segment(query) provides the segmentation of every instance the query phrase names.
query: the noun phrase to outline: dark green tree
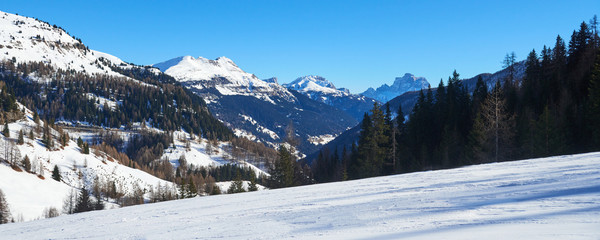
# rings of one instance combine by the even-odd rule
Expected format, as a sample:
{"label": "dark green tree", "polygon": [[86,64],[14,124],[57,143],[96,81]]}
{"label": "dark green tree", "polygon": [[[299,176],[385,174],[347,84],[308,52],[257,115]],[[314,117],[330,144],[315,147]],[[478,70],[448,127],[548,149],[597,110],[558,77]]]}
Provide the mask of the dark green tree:
{"label": "dark green tree", "polygon": [[92,203],[90,199],[89,192],[84,188],[83,187],[80,191],[78,199],[73,212],[76,213],[85,212],[94,210]]}
{"label": "dark green tree", "polygon": [[270,182],[272,188],[279,188],[290,187],[294,185],[294,165],[291,154],[285,146],[281,146],[279,149],[278,158],[270,169],[269,173],[270,173],[271,177]]}
{"label": "dark green tree", "polygon": [[59,168],[55,165],[52,172],[52,178],[55,180],[60,182],[62,179],[62,178]]}
{"label": "dark green tree", "polygon": [[187,190],[187,198],[191,198],[196,197],[198,193],[197,190],[196,185],[195,185],[193,180],[190,176],[188,179]]}
{"label": "dark green tree", "polygon": [[241,178],[241,175],[239,171],[237,171],[236,174],[235,180],[233,181],[227,191],[228,194],[238,193],[245,192],[245,190],[243,186],[243,182]]}
{"label": "dark green tree", "polygon": [[596,58],[591,76],[588,96],[589,102],[587,110],[587,114],[589,123],[589,129],[592,134],[591,145],[592,150],[600,150],[600,51],[596,54]]}
{"label": "dark green tree", "polygon": [[89,144],[86,142],[81,146],[83,146],[82,151],[83,154],[89,154],[90,152]]}
{"label": "dark green tree", "polygon": [[253,191],[257,191],[258,189],[258,187],[256,181],[256,175],[254,171],[255,170],[250,169],[250,182],[248,187],[248,191],[250,192]]}

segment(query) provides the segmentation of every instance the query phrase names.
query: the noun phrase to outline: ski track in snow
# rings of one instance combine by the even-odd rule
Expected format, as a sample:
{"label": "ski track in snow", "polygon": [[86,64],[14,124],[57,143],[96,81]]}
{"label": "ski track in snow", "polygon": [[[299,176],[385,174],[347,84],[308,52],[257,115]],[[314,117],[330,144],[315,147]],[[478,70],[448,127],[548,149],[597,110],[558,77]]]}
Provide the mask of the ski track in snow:
{"label": "ski track in snow", "polygon": [[586,154],[480,165],[447,170],[432,171],[352,181],[230,195],[222,195],[151,204],[71,215],[23,223],[0,225],[3,239],[210,239],[218,238],[231,239],[479,239],[483,236],[487,239],[600,239],[600,153]]}

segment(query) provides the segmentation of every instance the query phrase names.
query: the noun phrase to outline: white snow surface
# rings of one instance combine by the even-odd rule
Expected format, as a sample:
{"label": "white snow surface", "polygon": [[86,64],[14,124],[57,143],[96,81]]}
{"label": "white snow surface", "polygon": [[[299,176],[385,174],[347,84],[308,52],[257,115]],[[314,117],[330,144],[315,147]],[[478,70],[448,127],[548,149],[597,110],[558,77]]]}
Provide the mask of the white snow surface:
{"label": "white snow surface", "polygon": [[90,74],[106,74],[114,76],[124,76],[113,71],[98,59],[102,58],[106,60],[108,64],[130,66],[120,59],[112,55],[92,50],[88,50],[76,47],[79,42],[60,28],[55,28],[49,24],[32,18],[21,16],[0,11],[0,60],[12,60],[13,56],[17,62],[44,62],[64,70],[70,69],[83,72]]}
{"label": "white snow surface", "polygon": [[585,154],[479,165],[447,170],[432,171],[275,190],[197,198],[70,215],[30,222],[0,225],[3,239],[249,239],[479,239],[600,239],[600,153]]}

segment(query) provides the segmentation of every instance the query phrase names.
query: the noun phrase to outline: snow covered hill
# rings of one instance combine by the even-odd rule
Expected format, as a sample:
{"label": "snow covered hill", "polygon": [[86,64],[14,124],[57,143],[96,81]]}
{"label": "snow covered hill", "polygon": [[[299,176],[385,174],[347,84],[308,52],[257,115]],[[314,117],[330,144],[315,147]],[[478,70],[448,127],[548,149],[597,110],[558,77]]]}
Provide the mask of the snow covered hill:
{"label": "snow covered hill", "polygon": [[410,73],[406,73],[403,77],[397,77],[394,82],[391,86],[385,84],[381,86],[376,89],[370,88],[361,94],[363,95],[372,98],[384,103],[396,97],[401,95],[406,92],[415,91],[428,88],[430,84],[424,77],[417,77]]}
{"label": "snow covered hill", "polygon": [[[62,212],[63,202],[70,191],[78,192],[80,188],[85,187],[90,190],[95,180],[103,184],[108,183],[114,183],[118,191],[127,195],[132,193],[137,188],[144,191],[148,191],[160,184],[164,186],[173,184],[160,179],[145,172],[122,165],[104,153],[93,150],[90,154],[83,154],[73,139],[69,141],[66,147],[50,151],[43,144],[39,135],[34,133],[34,139],[25,136],[23,145],[17,145],[13,143],[21,130],[27,133],[35,130],[37,125],[33,120],[32,112],[27,110],[26,118],[9,125],[11,139],[0,135],[0,146],[9,149],[13,146],[17,148],[8,156],[2,155],[2,159],[9,159],[11,155],[19,162],[26,156],[31,160],[31,173],[20,171],[16,171],[7,164],[0,163],[0,188],[4,193],[11,210],[13,217],[19,221],[28,221],[42,217],[44,209],[53,207]],[[51,178],[53,167],[57,166],[63,179],[59,183]]]}
{"label": "snow covered hill", "polygon": [[301,93],[289,90],[283,86],[278,84],[276,78],[261,80],[253,74],[245,72],[230,59],[223,57],[212,60],[201,57],[184,56],[152,65],[174,78],[203,98],[214,115],[232,129],[239,136],[244,136],[252,140],[263,142],[270,146],[277,146],[286,138],[285,128],[292,123],[301,142],[299,148],[301,153],[307,154],[318,150],[317,146],[311,143],[309,139],[326,135],[336,135],[357,124],[357,120],[346,112],[319,101],[315,101]]}
{"label": "snow covered hill", "polygon": [[61,28],[54,25],[31,18],[3,12],[0,11],[0,60],[13,60],[19,63],[34,62],[42,62],[50,64],[57,68],[65,70],[71,70],[93,74],[106,74],[116,76],[123,76],[111,70],[110,65],[121,66],[130,66],[117,57],[104,53],[88,49],[81,41],[71,36]]}
{"label": "snow covered hill", "polygon": [[0,225],[4,239],[197,239],[225,238],[229,239],[482,239],[600,239],[600,152],[578,155],[479,165],[455,169],[423,172],[343,182],[222,196],[205,197],[64,216],[32,222]]}
{"label": "snow covered hill", "polygon": [[333,83],[320,76],[310,75],[308,76],[300,77],[288,84],[284,84],[283,86],[301,93],[316,101],[318,101],[344,111],[354,117],[357,121],[361,121],[364,113],[369,111],[373,106],[376,101],[373,99],[360,95],[350,93],[349,90],[342,88],[339,89],[335,87]]}

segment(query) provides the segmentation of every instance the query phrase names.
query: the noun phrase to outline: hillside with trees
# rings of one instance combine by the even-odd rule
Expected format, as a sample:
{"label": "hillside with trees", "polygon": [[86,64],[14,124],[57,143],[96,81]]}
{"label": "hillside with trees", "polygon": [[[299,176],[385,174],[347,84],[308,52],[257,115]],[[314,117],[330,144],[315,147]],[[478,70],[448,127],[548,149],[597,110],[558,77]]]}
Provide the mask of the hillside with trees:
{"label": "hillside with trees", "polygon": [[364,115],[358,140],[350,149],[323,149],[312,166],[315,179],[319,182],[335,181],[417,171],[450,168],[473,164],[596,151],[600,149],[600,57],[600,44],[597,21],[595,16],[589,23],[582,22],[578,30],[574,31],[568,44],[558,35],[553,47],[544,46],[540,52],[532,50],[525,61],[525,77],[519,81],[515,76],[516,57],[513,53],[507,54],[503,62],[507,74],[492,85],[488,85],[479,75],[473,91],[468,89],[455,71],[445,84],[441,81],[436,89],[421,90],[414,107],[405,120],[401,104],[399,109],[390,109],[388,104],[382,106],[375,104],[370,112]]}

